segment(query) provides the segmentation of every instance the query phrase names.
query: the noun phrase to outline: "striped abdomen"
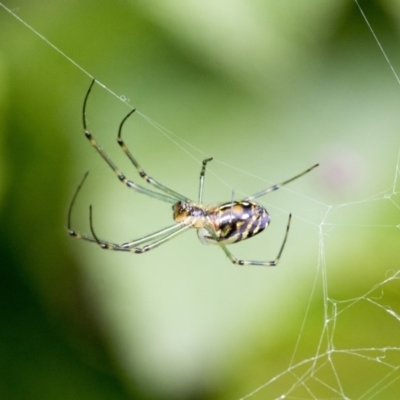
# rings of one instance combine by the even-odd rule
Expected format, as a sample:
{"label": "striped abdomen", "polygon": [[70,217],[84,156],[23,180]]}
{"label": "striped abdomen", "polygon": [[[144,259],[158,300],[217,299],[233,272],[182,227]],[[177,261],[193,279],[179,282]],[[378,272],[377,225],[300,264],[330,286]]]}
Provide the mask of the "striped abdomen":
{"label": "striped abdomen", "polygon": [[[268,225],[270,221],[269,215],[265,208],[256,203],[248,201],[233,201],[216,207],[208,208],[206,211],[207,216],[214,227],[217,236],[217,240],[226,244],[234,243],[251,237],[263,231]],[[198,236],[203,243],[215,243],[216,241],[205,228],[198,230]]]}

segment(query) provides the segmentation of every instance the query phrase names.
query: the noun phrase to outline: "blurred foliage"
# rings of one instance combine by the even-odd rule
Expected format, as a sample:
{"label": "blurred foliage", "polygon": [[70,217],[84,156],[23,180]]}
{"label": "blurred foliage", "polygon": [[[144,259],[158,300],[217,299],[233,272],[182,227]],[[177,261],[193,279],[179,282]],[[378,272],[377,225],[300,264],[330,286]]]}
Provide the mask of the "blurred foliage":
{"label": "blurred foliage", "polygon": [[[312,291],[316,266],[328,268],[330,294],[339,300],[363,295],[391,269],[399,269],[399,231],[379,229],[382,220],[392,229],[398,220],[399,199],[366,201],[392,185],[399,142],[399,87],[354,1],[189,1],[20,1],[10,0],[2,2],[78,64],[72,63],[0,7],[0,217],[1,234],[0,397],[6,399],[229,399],[242,397],[288,368],[302,325],[301,343],[294,362],[313,357],[323,328],[323,280]],[[84,171],[92,170],[72,220],[79,230],[88,231],[88,203],[94,203],[97,230],[105,237],[122,242],[170,225],[170,207],[126,192],[80,135],[82,101],[91,79],[84,70],[178,136],[169,140],[139,116],[126,129],[135,133],[134,152],[153,177],[195,199],[201,160],[207,154],[217,159],[206,179],[206,202],[229,200],[232,194],[254,193],[274,181],[292,176],[318,161],[322,169],[281,195],[263,201],[277,217],[269,232],[253,242],[231,250],[239,257],[270,259],[280,244],[288,210],[296,215],[282,265],[277,270],[239,269],[231,265],[217,248],[202,248],[192,233],[142,257],[105,253],[94,246],[69,239],[64,229],[70,198]],[[129,109],[108,92],[95,85],[88,107],[89,127],[122,169],[133,171],[115,144],[117,126]],[[386,309],[359,306],[344,318],[337,336],[342,348],[350,347],[351,339],[365,336],[365,347],[383,346],[399,326],[383,319]],[[399,34],[399,1],[359,1],[395,68],[400,71]],[[346,376],[380,376],[378,371],[349,361],[346,354],[337,356],[339,380],[347,384]],[[294,384],[290,373],[250,399],[275,398]],[[385,291],[385,304],[399,312],[399,287]],[[324,251],[318,241],[322,215],[328,228]],[[388,385],[383,399],[397,398],[399,383]],[[321,381],[333,384],[337,375],[321,367]],[[354,382],[347,391],[355,398],[367,389]],[[314,389],[314,397],[330,397],[323,386]],[[307,316],[307,325],[302,326],[310,294],[314,294]],[[313,398],[303,385],[295,395]],[[360,206],[334,208],[355,203]]]}

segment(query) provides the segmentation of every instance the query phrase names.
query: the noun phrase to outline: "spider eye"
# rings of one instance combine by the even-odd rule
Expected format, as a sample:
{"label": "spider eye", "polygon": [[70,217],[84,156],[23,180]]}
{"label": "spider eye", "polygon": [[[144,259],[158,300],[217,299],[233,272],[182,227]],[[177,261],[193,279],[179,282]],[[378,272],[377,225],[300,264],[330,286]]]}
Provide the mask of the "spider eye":
{"label": "spider eye", "polygon": [[188,207],[187,203],[180,201],[179,201],[172,207],[173,211],[173,216],[175,221],[178,222],[184,218],[188,215]]}
{"label": "spider eye", "polygon": [[172,206],[172,208],[175,214],[180,214],[185,211],[185,204],[181,201],[180,201],[176,203]]}

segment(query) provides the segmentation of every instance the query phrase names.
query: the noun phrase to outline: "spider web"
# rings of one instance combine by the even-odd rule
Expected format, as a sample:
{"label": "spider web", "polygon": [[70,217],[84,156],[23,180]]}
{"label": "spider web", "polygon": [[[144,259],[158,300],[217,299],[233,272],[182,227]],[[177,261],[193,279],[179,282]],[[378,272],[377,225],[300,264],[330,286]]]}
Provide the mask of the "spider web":
{"label": "spider web", "polygon": [[[398,229],[400,202],[399,190],[400,150],[397,150],[397,157],[392,158],[393,181],[388,189],[366,199],[326,207],[319,224],[319,256],[317,272],[307,311],[300,331],[289,367],[240,399],[264,398],[319,399],[323,398],[336,399],[382,399],[397,398],[400,388],[400,309],[397,295],[400,289],[399,252],[395,251],[397,259],[385,258],[386,251],[390,251],[391,244],[381,251],[372,243],[381,235],[387,235],[394,242],[391,246],[399,247]],[[360,252],[360,258],[357,264],[368,268],[368,264],[377,265],[390,265],[393,267],[385,270],[384,280],[373,284],[363,292],[352,298],[335,296],[340,290],[330,284],[329,275],[334,268],[327,255],[333,238],[343,235],[344,239],[341,248],[351,245],[357,246]],[[309,325],[313,324],[310,310],[316,297],[323,303],[323,322],[320,336],[316,343],[316,349],[310,357],[302,357],[300,349],[308,343],[306,338],[309,333]],[[399,78],[385,51],[359,3],[355,1],[361,14],[397,82]],[[360,241],[362,235],[368,237],[363,246],[358,246],[347,236],[349,229],[357,235],[356,243]],[[380,209],[387,211],[387,217],[377,217]],[[367,327],[376,331],[371,335],[363,330]],[[370,244],[374,250],[370,253],[367,249]],[[365,258],[363,253],[368,253],[372,259]],[[322,297],[318,296],[318,290],[322,290]],[[356,324],[358,329],[350,328]],[[360,275],[353,278],[358,281]]]}
{"label": "spider web", "polygon": [[[378,118],[377,103],[371,103],[373,117],[378,119],[378,124],[372,124],[372,118],[365,116],[357,131],[364,129],[370,133],[345,139],[345,143],[357,142],[352,146],[328,148],[326,154],[336,153],[337,158],[323,160],[328,167],[321,166],[324,181],[338,191],[344,186],[356,186],[358,199],[353,192],[348,195],[349,201],[334,203],[320,199],[315,192],[298,192],[299,187],[285,189],[289,195],[293,195],[298,204],[295,215],[315,238],[315,261],[298,246],[296,254],[308,256],[309,273],[303,272],[308,280],[306,294],[300,297],[305,300],[300,307],[293,301],[287,303],[301,313],[302,318],[291,316],[298,332],[288,351],[287,344],[276,344],[281,352],[277,356],[270,347],[261,351],[260,370],[246,387],[245,395],[240,399],[395,399],[400,391],[400,274],[399,266],[400,256],[399,236],[400,222],[400,141],[397,127],[385,125],[382,118]],[[235,171],[242,180],[264,181],[260,176],[217,157],[216,164],[221,167],[209,170],[215,181],[231,190],[235,188],[235,196],[248,195],[252,190],[243,185],[238,189],[227,175]],[[205,155],[198,144],[181,138],[139,111],[144,120],[166,136],[178,149],[198,161]],[[376,170],[383,169],[382,173],[361,178],[360,183],[356,182],[363,170],[363,161],[357,155],[369,157],[372,152],[358,153],[347,150],[360,145],[363,139],[379,156],[370,160]],[[396,71],[362,9],[360,16],[389,68],[388,72],[399,82]],[[119,333],[119,349],[122,362],[128,370],[135,368],[130,356],[122,355],[131,340],[131,330],[125,325]],[[113,313],[126,315],[121,304],[127,301],[114,295],[112,306],[104,304],[111,299],[106,296],[103,305],[108,311],[108,319],[118,325],[117,317],[112,317]],[[262,200],[263,204],[283,217],[277,225],[283,221],[287,211],[292,205],[282,203],[283,198],[274,203],[274,199]],[[165,345],[175,358],[187,336],[183,333],[179,341],[166,339],[164,330]],[[151,355],[144,353],[145,362],[153,377],[164,372],[163,366],[157,369]],[[32,31],[87,75],[92,75],[34,30]],[[258,277],[266,272],[257,269],[237,273],[240,281],[246,273]],[[282,277],[289,281],[285,287],[289,292],[297,284],[291,280],[290,273],[284,271]],[[301,242],[301,235],[294,226],[291,239],[292,244]],[[242,320],[250,326],[253,318],[263,325],[261,313]],[[158,360],[166,351],[160,345],[154,352],[153,359]],[[98,279],[98,264],[87,273],[92,280]],[[226,301],[226,310],[240,306],[240,300]],[[278,320],[279,311],[269,311],[268,320]],[[284,323],[277,322],[274,328],[281,333],[285,328],[286,318]],[[126,101],[101,83],[101,87],[122,101]],[[296,265],[296,259],[284,253],[289,265]],[[214,285],[221,285],[223,277],[214,274]],[[188,367],[190,361],[179,355],[181,365]],[[211,272],[207,269],[204,275],[198,276],[200,282],[208,282],[205,276]],[[387,136],[378,137],[377,131],[385,128]],[[121,267],[121,274],[128,283],[127,270]],[[383,191],[380,178],[384,175],[387,189]],[[315,176],[308,176],[304,186],[308,187]],[[270,339],[279,341],[279,335],[268,335]],[[227,349],[233,355],[236,342]],[[202,373],[203,369],[198,366],[193,375]],[[123,298],[131,288],[121,290]],[[150,340],[158,341],[161,337],[156,334]],[[111,218],[105,224],[111,226],[115,221]],[[230,398],[239,397],[233,389]],[[293,281],[301,275],[295,270]],[[143,273],[141,279],[153,279]],[[227,331],[221,329],[220,335],[226,336]],[[396,111],[394,106],[385,116]],[[171,329],[170,335],[175,336],[177,331]],[[217,252],[212,252],[211,258],[217,257]],[[184,259],[187,266],[190,262],[189,257]],[[258,287],[266,286],[264,279]],[[280,294],[277,303],[285,298]],[[249,252],[250,256],[255,252],[253,247]],[[347,176],[350,169],[355,174]],[[195,329],[202,330],[201,323]],[[210,367],[208,358],[205,368]],[[239,282],[232,281],[233,287]],[[254,302],[261,298],[256,296]]]}

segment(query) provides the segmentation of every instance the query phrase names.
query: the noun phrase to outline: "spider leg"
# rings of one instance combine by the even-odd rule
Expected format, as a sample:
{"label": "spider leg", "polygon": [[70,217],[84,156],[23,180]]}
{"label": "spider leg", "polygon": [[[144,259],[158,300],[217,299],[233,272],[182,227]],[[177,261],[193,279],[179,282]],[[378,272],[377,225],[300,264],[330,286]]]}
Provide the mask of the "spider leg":
{"label": "spider leg", "polygon": [[169,234],[170,232],[173,233],[177,233],[174,231],[177,231],[181,229],[183,225],[181,224],[174,224],[174,225],[167,227],[139,239],[133,240],[122,244],[121,246],[125,248],[131,248],[144,243],[149,242],[159,237],[159,236],[163,236]]}
{"label": "spider leg", "polygon": [[[161,230],[154,234],[149,235],[144,237],[127,243],[121,244],[112,243],[107,241],[101,240],[97,237],[87,235],[76,231],[71,229],[67,232],[73,237],[83,240],[98,244],[101,248],[111,250],[122,251],[136,253],[142,253],[151,249],[155,247],[154,244],[159,245],[168,240],[171,239],[179,233],[183,233],[182,226],[178,224]],[[142,250],[135,248],[138,244],[142,244],[148,242],[157,237],[164,235],[173,230],[175,231],[170,235],[163,238],[163,242],[154,243],[151,248],[143,249]]]}
{"label": "spider leg", "polygon": [[[101,240],[99,239],[94,230],[93,223],[93,216],[92,207],[91,205],[89,210],[90,214],[90,229],[93,237],[89,237],[85,235],[80,235],[80,238],[91,241],[95,241],[102,249],[129,252],[137,254],[141,254],[155,248],[168,241],[192,227],[192,225],[187,225],[177,224],[166,228],[162,230],[155,233],[134,241],[127,243],[121,245],[107,241]],[[141,247],[133,247],[137,245],[137,244],[147,242],[161,235],[165,235],[159,239],[152,242],[151,243]],[[171,231],[172,229],[172,233],[167,233]]]}
{"label": "spider leg", "polygon": [[199,194],[198,203],[201,204],[202,204],[203,196],[203,192],[205,176],[206,167],[207,163],[213,160],[213,159],[211,156],[210,158],[204,159],[202,162],[202,167],[200,175]]}
{"label": "spider leg", "polygon": [[69,235],[78,239],[80,239],[96,243],[98,240],[95,236],[93,237],[78,232],[73,229],[72,228],[72,211],[77,197],[88,175],[89,171],[87,171],[84,175],[84,176],[77,188],[74,194],[69,207],[67,221],[67,230]]}
{"label": "spider leg", "polygon": [[[292,215],[290,213],[289,216],[285,234],[281,247],[275,260],[271,261],[265,261],[243,260],[239,260],[229,251],[227,247],[222,241],[218,241],[217,243],[221,248],[229,259],[230,259],[233,264],[240,265],[245,265],[268,266],[277,266],[279,262],[287,240],[290,227],[291,219]],[[216,233],[209,229],[210,234],[217,240]]]}
{"label": "spider leg", "polygon": [[69,207],[67,219],[67,227],[68,233],[72,236],[76,236],[76,235],[75,231],[71,229],[71,222],[72,210],[79,192],[80,192],[81,189],[88,175],[89,171],[87,171],[84,175],[84,176],[77,188],[74,194]]}
{"label": "spider leg", "polygon": [[305,171],[281,183],[277,184],[274,185],[255,194],[244,199],[246,201],[251,201],[257,198],[279,189],[285,185],[301,177],[311,171],[318,166],[320,164],[316,164],[311,167]]}
{"label": "spider leg", "polygon": [[[121,245],[101,240],[98,237],[95,233],[93,227],[92,206],[90,206],[90,223],[92,236],[87,235],[76,231],[72,228],[72,211],[77,197],[88,175],[87,171],[77,188],[74,194],[68,210],[67,225],[68,234],[73,237],[94,243],[99,244],[102,248],[106,249],[137,253],[142,253],[160,245],[166,241],[183,232],[192,225],[175,224],[139,239],[122,244]],[[136,248],[135,246],[151,241],[155,241],[148,246],[144,246],[141,248]],[[154,240],[158,238],[161,239]]]}
{"label": "spider leg", "polygon": [[117,176],[121,182],[122,182],[130,188],[154,198],[173,204],[177,202],[181,197],[177,198],[172,193],[166,194],[159,193],[148,189],[141,186],[126,178],[126,177],[117,167],[114,163],[97,143],[91,133],[87,128],[86,111],[86,107],[87,101],[95,80],[93,80],[87,92],[84,100],[83,109],[83,123],[84,133],[86,137],[91,145],[100,155],[114,172]]}
{"label": "spider leg", "polygon": [[190,199],[171,189],[163,185],[151,177],[146,173],[132,154],[126,145],[122,138],[122,129],[125,122],[137,109],[133,109],[127,114],[121,122],[119,127],[117,141],[124,153],[125,153],[137,170],[141,178],[142,178],[148,183],[172,197],[176,199],[177,202],[179,200],[187,202],[191,200]]}

